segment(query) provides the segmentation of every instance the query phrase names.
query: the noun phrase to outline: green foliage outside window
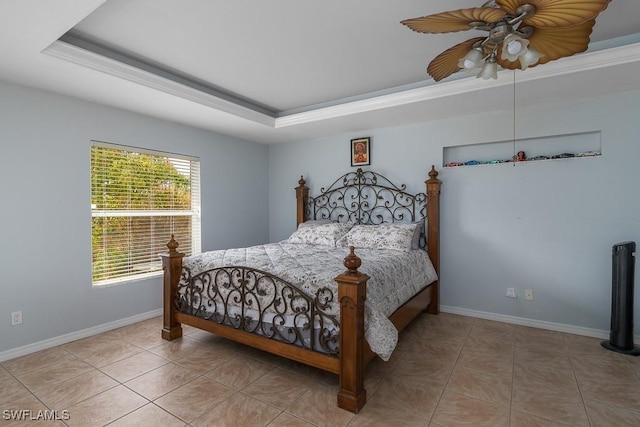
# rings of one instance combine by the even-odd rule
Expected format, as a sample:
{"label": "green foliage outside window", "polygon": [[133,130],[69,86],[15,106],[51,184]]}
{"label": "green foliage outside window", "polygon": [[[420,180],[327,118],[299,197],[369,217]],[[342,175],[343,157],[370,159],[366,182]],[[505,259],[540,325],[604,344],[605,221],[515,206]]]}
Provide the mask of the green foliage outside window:
{"label": "green foliage outside window", "polygon": [[176,239],[184,245],[191,241],[191,214],[184,213],[192,211],[191,173],[189,161],[109,147],[94,145],[91,150],[92,256],[94,283],[162,269],[157,254],[166,250],[165,245],[171,232],[176,234]]}

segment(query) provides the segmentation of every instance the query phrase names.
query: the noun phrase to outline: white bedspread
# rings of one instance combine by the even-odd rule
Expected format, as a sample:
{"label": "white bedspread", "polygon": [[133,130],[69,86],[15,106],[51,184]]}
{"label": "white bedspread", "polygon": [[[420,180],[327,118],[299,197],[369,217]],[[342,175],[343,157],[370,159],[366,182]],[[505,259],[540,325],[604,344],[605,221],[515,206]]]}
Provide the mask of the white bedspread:
{"label": "white bedspread", "polygon": [[[396,309],[426,286],[437,279],[435,270],[425,251],[419,250],[408,251],[371,249],[356,249],[356,253],[362,260],[360,271],[370,276],[367,286],[367,296],[365,310],[365,336],[372,350],[384,360],[388,360],[397,343],[398,331],[388,318]],[[226,266],[244,266],[266,271],[300,287],[311,296],[315,295],[317,290],[323,287],[329,287],[337,298],[337,284],[333,279],[345,271],[343,260],[348,253],[348,248],[313,245],[292,244],[283,242],[245,248],[211,251],[185,258],[182,264],[191,270],[192,275],[214,268]],[[339,305],[336,300],[329,313],[339,317]]]}

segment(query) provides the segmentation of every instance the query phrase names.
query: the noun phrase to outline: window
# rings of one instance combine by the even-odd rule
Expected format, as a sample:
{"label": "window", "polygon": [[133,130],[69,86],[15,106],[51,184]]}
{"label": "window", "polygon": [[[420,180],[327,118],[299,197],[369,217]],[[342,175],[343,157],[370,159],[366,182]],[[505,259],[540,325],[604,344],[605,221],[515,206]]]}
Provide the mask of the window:
{"label": "window", "polygon": [[195,158],[116,145],[94,142],[91,147],[91,200],[92,222],[92,281],[94,285],[104,285],[131,279],[143,278],[158,274],[162,269],[159,253],[167,251],[166,245],[172,233],[180,244],[179,250],[188,255],[200,252],[200,214],[199,160]]}

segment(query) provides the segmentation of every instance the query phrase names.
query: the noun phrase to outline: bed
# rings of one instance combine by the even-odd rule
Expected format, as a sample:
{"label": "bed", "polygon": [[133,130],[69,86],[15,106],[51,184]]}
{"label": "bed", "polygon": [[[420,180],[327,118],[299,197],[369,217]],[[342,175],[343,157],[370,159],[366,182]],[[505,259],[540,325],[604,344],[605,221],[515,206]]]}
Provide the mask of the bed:
{"label": "bed", "polygon": [[[167,244],[168,252],[161,255],[164,272],[162,337],[167,340],[181,338],[183,324],[211,332],[235,341],[336,374],[339,378],[338,407],[357,413],[365,405],[364,367],[377,356],[387,359],[393,349],[393,333],[401,330],[423,311],[434,314],[439,313],[439,208],[440,182],[437,171],[432,165],[424,193],[410,194],[404,185],[396,185],[381,174],[360,169],[343,175],[312,198],[302,176],[296,188],[296,231],[285,241],[248,248],[208,252],[189,257],[177,251],[179,244],[172,238]],[[382,289],[390,284],[394,290]]]}

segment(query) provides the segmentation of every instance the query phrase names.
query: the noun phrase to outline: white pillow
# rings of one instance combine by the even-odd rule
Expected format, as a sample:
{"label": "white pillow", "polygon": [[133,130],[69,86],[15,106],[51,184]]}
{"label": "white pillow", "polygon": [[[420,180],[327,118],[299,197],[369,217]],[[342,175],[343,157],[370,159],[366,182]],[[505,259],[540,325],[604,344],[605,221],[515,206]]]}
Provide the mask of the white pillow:
{"label": "white pillow", "polygon": [[330,223],[328,224],[308,224],[303,227],[299,227],[288,239],[288,243],[329,246],[336,247],[336,242],[342,238],[351,228],[354,225],[345,223]]}
{"label": "white pillow", "polygon": [[318,220],[308,220],[299,224],[297,229],[316,225],[320,225],[331,224],[332,222],[331,220],[327,219],[322,219]]}
{"label": "white pillow", "polygon": [[338,242],[338,246],[353,246],[357,248],[386,249],[391,249],[405,251],[410,251],[412,248],[412,243],[418,224],[391,224],[369,225],[356,225]]}

